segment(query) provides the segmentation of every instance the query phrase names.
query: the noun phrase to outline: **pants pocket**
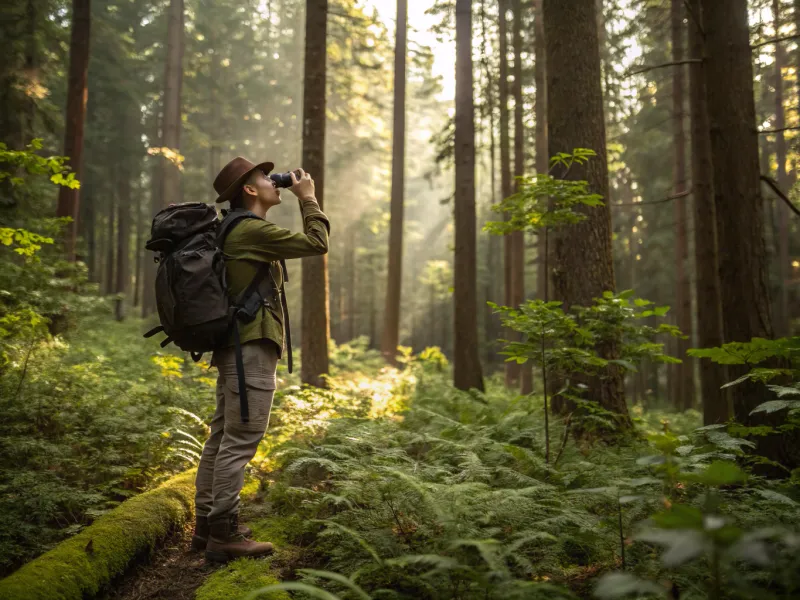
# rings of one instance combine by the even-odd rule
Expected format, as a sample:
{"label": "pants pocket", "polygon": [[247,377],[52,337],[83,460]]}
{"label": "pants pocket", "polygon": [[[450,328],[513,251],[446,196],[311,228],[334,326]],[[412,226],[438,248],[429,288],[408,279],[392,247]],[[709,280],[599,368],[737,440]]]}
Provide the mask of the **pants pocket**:
{"label": "pants pocket", "polygon": [[239,381],[235,372],[225,374],[225,391],[226,395],[225,408],[225,428],[234,427],[252,430],[265,430],[268,425],[272,402],[275,390],[275,379],[266,377],[262,375],[246,375],[245,380],[249,413],[249,423],[242,423],[241,406],[241,399],[239,391]]}

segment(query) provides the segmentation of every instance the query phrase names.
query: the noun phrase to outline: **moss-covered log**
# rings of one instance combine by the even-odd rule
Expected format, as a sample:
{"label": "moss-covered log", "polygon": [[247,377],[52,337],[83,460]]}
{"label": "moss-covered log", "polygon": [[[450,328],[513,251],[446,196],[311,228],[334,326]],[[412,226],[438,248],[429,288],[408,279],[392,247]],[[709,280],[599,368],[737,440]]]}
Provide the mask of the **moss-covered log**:
{"label": "moss-covered log", "polygon": [[173,530],[184,525],[186,521],[193,518],[194,470],[174,477],[159,487],[128,500],[73,537],[66,540],[47,553],[33,560],[8,577],[0,581],[0,598],[12,600],[81,600],[93,597],[126,569],[135,557],[149,551]]}

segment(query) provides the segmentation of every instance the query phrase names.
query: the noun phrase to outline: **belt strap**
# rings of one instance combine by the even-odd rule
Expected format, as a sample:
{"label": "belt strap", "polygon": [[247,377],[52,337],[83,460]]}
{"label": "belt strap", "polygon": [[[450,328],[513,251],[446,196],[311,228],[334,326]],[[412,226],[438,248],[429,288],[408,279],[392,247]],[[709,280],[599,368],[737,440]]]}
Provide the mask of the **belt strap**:
{"label": "belt strap", "polygon": [[238,385],[239,389],[241,418],[243,423],[249,423],[249,407],[247,394],[242,349],[240,339],[237,315],[237,310],[233,315],[233,325],[235,348],[235,358],[237,370]]}
{"label": "belt strap", "polygon": [[283,285],[281,285],[280,293],[282,309],[285,323],[284,323],[286,338],[288,356],[287,359],[289,374],[293,373],[293,367],[292,346],[290,322],[288,309],[288,305],[285,292],[285,283],[289,281],[288,273],[285,260],[281,258],[280,262],[283,278]]}

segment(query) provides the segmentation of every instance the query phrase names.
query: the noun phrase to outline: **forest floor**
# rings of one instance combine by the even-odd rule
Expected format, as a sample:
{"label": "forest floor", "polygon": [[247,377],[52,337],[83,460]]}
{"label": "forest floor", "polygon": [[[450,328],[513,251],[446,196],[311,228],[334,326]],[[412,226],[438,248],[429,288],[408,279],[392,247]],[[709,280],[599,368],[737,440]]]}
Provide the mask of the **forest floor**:
{"label": "forest floor", "polygon": [[206,563],[203,553],[192,551],[190,546],[193,530],[193,523],[187,523],[185,527],[163,542],[149,559],[132,566],[128,571],[116,584],[111,591],[100,600],[193,600],[197,589],[204,583],[208,576],[219,567]]}
{"label": "forest floor", "polygon": [[[304,388],[281,367],[269,430],[247,472],[240,519],[254,530],[254,539],[274,542],[277,552],[267,559],[241,559],[221,567],[206,564],[202,553],[190,552],[191,522],[117,579],[103,600],[238,600],[273,585],[261,600],[311,597],[297,590],[317,588],[315,597],[372,600],[547,600],[621,596],[595,594],[605,575],[616,573],[616,589],[634,589],[660,597],[677,589],[682,600],[709,597],[709,570],[704,555],[705,523],[723,523],[732,540],[749,535],[773,562],[742,566],[724,546],[719,599],[800,598],[800,537],[793,533],[800,518],[800,476],[783,482],[769,481],[747,472],[748,460],[734,426],[702,428],[698,411],[674,414],[655,407],[631,406],[635,429],[624,436],[577,435],[555,414],[545,430],[541,396],[522,396],[504,386],[501,373],[488,378],[486,393],[454,390],[446,358],[435,348],[405,359],[402,369],[391,368],[362,341],[332,347],[329,389]],[[68,459],[76,490],[88,472],[98,477],[95,489],[119,496],[126,488],[114,478],[120,472],[134,478],[150,464],[163,465],[159,478],[194,466],[213,401],[213,378],[207,368],[140,347],[138,328],[132,324],[128,342],[103,336],[103,327],[86,330],[78,343],[44,349],[33,357],[20,412],[56,404],[48,374],[53,374],[81,412],[77,421],[73,411],[51,412],[63,430],[76,432],[58,439],[57,453],[42,435],[41,464],[59,466]],[[680,535],[696,545],[683,565],[665,565],[661,546]],[[600,412],[583,416],[581,430],[607,426]],[[52,496],[53,487],[25,487],[32,499]],[[19,477],[46,477],[20,462]],[[99,442],[86,437],[88,417]],[[549,461],[544,451],[547,437],[554,452]],[[19,522],[28,515],[15,502]],[[18,377],[7,383],[13,390],[20,386]],[[711,489],[715,507],[706,502]]]}

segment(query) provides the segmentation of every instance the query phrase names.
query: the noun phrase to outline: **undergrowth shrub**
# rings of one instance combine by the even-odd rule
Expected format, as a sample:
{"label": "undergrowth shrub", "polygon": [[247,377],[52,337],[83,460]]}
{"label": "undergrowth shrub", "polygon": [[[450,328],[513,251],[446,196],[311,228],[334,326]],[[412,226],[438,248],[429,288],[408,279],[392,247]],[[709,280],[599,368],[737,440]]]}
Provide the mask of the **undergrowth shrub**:
{"label": "undergrowth shrub", "polygon": [[[565,424],[557,418],[552,429],[563,456],[556,466],[545,461],[541,397],[516,395],[494,385],[485,393],[456,391],[433,363],[415,358],[409,362],[416,384],[406,411],[373,419],[358,414],[331,421],[321,438],[293,440],[275,449],[277,471],[262,483],[266,488],[264,513],[293,518],[296,525],[286,541],[296,547],[291,560],[300,580],[291,586],[303,598],[312,585],[343,598],[585,598],[597,593],[604,596],[711,598],[707,582],[717,570],[721,598],[790,597],[800,590],[795,554],[798,489],[753,476],[736,465],[752,445],[721,427],[699,427],[700,415],[694,412],[679,416],[653,412],[634,420],[638,434],[617,445],[562,442]],[[661,549],[678,553],[690,540],[699,543],[688,551],[689,561],[664,565]],[[742,563],[741,551],[756,543],[756,561]],[[719,549],[717,567],[710,551]],[[623,572],[598,578],[619,568]]]}

